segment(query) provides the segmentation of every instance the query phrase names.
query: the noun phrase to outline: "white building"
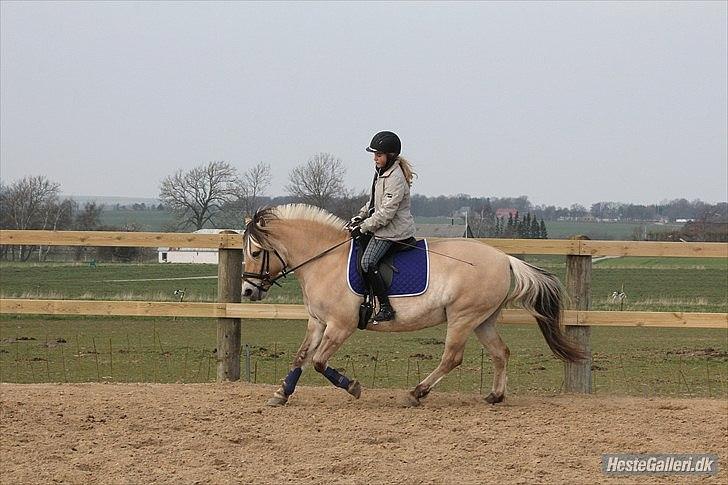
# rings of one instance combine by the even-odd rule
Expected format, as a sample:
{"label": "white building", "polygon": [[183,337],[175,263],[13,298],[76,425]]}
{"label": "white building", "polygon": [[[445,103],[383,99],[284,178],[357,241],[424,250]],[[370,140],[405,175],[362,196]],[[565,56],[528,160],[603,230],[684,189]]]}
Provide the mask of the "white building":
{"label": "white building", "polygon": [[[218,250],[213,248],[188,248],[158,247],[158,261],[161,263],[193,263],[214,264],[218,264]],[[194,234],[218,234],[226,229],[202,229],[194,232]],[[243,230],[233,230],[239,234],[243,234]]]}

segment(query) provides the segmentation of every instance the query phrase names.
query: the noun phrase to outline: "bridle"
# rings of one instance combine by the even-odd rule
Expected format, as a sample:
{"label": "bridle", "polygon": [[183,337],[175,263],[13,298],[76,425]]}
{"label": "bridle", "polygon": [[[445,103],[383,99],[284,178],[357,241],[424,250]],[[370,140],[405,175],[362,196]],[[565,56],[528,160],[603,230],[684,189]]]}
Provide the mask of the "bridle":
{"label": "bridle", "polygon": [[[352,240],[352,238],[348,238],[343,241],[329,248],[298,265],[292,268],[288,269],[288,265],[276,249],[268,250],[261,248],[262,254],[262,262],[260,272],[256,273],[252,272],[243,272],[243,281],[253,286],[263,292],[267,292],[274,284],[281,287],[277,280],[285,277],[299,268],[322,257],[335,249]],[[270,267],[271,251],[278,259],[282,265],[281,273],[271,279]],[[254,278],[261,283],[256,283],[248,278]]]}
{"label": "bridle", "polygon": [[[250,272],[243,272],[243,281],[255,287],[260,291],[267,292],[272,286],[274,284],[281,287],[277,280],[287,275],[290,271],[287,271],[287,264],[276,249],[271,250],[282,264],[282,269],[280,274],[271,280],[270,265],[270,250],[261,249],[262,253],[262,264],[258,273]],[[254,278],[260,282],[260,284],[250,280],[249,278]]]}

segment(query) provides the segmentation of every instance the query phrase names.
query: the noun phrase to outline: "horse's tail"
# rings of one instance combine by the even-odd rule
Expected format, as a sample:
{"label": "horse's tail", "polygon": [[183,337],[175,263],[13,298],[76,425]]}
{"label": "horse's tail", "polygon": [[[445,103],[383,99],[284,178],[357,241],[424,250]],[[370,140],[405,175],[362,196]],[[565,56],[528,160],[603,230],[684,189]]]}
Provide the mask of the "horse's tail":
{"label": "horse's tail", "polygon": [[521,306],[536,318],[540,329],[549,347],[556,356],[565,361],[574,362],[585,358],[584,352],[568,339],[562,330],[561,321],[565,298],[564,290],[560,282],[553,274],[518,259],[508,255],[511,269],[515,278],[515,286],[509,295],[507,301],[517,300]]}

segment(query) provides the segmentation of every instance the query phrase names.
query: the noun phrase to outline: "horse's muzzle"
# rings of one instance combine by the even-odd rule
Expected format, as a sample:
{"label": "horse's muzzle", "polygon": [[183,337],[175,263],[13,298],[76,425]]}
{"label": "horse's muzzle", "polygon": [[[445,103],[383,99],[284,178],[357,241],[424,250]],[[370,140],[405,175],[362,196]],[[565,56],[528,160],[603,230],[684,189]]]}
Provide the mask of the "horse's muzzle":
{"label": "horse's muzzle", "polygon": [[258,301],[263,299],[267,296],[267,291],[265,291],[248,282],[244,282],[242,288],[242,297],[250,299],[252,301]]}

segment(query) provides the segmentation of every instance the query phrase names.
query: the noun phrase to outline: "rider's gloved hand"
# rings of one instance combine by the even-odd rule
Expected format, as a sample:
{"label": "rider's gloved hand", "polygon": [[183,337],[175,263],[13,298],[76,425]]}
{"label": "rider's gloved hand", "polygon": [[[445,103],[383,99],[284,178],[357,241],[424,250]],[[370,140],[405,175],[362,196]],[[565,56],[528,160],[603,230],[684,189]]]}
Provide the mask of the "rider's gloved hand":
{"label": "rider's gloved hand", "polygon": [[358,239],[362,234],[360,226],[357,225],[349,228],[350,234],[353,239]]}
{"label": "rider's gloved hand", "polygon": [[359,216],[355,216],[353,217],[352,217],[348,224],[348,227],[353,227],[357,226],[361,223],[363,219]]}

